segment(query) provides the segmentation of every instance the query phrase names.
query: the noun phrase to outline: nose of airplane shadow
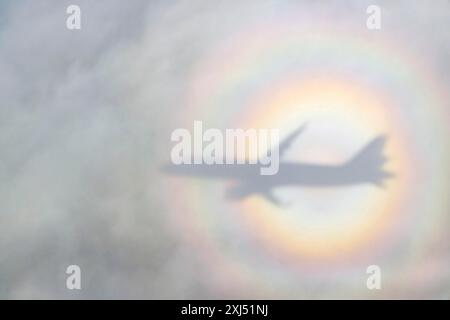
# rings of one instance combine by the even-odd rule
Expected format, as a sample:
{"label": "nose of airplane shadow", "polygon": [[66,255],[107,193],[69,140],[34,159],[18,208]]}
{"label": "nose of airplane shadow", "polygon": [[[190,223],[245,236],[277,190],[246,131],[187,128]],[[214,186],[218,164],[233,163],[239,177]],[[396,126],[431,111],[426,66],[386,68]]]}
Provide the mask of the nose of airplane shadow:
{"label": "nose of airplane shadow", "polygon": [[158,170],[164,173],[172,173],[176,172],[176,166],[172,164],[163,164],[165,165],[161,165],[159,169],[161,170]]}

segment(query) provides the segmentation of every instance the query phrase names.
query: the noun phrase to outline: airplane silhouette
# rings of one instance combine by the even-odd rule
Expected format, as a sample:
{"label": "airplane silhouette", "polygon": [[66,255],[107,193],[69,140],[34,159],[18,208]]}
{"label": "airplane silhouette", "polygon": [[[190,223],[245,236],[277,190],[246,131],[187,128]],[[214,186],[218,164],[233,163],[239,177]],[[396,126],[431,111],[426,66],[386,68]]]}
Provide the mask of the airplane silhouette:
{"label": "airplane silhouette", "polygon": [[[386,160],[382,153],[386,137],[381,135],[373,139],[352,158],[343,164],[333,165],[321,165],[309,163],[300,163],[285,161],[280,161],[278,174],[272,175],[260,175],[260,164],[186,164],[177,165],[170,164],[163,167],[164,172],[180,176],[228,180],[234,181],[235,185],[228,190],[226,194],[228,199],[239,200],[252,195],[259,195],[276,205],[281,205],[280,201],[275,197],[272,191],[275,187],[290,186],[301,186],[324,187],[341,186],[363,184],[371,184],[382,187],[385,180],[394,175],[382,168]],[[296,138],[304,130],[305,124],[279,143],[279,153],[280,159]]]}

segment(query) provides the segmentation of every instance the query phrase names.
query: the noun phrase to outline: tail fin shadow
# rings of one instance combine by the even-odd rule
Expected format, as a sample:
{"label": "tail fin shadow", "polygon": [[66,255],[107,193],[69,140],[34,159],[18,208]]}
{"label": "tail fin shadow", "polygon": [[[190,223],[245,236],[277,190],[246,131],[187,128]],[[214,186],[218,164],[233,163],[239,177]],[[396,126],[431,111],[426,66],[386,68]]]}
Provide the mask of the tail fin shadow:
{"label": "tail fin shadow", "polygon": [[386,179],[394,177],[393,173],[383,169],[383,166],[388,159],[383,154],[383,149],[386,142],[386,136],[379,136],[371,141],[354,156],[346,165],[352,170],[352,174],[360,175],[370,183],[382,187]]}

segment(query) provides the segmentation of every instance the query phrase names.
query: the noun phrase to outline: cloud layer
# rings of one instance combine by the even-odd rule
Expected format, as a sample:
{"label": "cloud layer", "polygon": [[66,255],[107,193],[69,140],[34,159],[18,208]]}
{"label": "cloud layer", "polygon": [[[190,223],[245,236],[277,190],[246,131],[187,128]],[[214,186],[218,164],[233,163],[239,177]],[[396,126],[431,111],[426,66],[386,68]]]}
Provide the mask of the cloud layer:
{"label": "cloud layer", "polygon": [[[257,296],[256,289],[247,288],[241,292],[219,290],[204,277],[204,267],[193,247],[185,243],[180,231],[171,225],[168,204],[177,198],[168,198],[159,191],[164,178],[159,175],[159,165],[168,159],[169,137],[186,105],[185,92],[195,69],[221,41],[249,25],[269,20],[275,21],[292,10],[302,10],[304,20],[314,26],[315,16],[327,20],[334,19],[337,26],[349,23],[365,28],[367,2],[354,1],[346,5],[336,1],[321,1],[311,4],[294,1],[118,1],[75,1],[82,8],[82,30],[70,31],[65,28],[66,7],[74,1],[6,1],[0,8],[0,151],[0,298],[209,298]],[[437,1],[431,5],[424,1],[379,2],[383,10],[383,34],[410,44],[416,54],[424,58],[448,85],[450,41],[448,31],[450,6],[447,1]],[[72,264],[81,265],[83,279],[81,292],[65,289],[66,267]],[[322,283],[304,296],[336,296]],[[290,292],[272,292],[274,297],[296,295],[294,286]],[[448,281],[436,294],[440,297],[449,291]]]}

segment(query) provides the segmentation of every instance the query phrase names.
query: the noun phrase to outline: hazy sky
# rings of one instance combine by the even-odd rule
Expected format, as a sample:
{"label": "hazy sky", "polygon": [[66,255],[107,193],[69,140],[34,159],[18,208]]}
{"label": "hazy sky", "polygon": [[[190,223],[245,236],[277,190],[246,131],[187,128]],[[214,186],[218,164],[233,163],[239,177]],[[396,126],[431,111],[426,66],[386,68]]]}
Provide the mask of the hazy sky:
{"label": "hazy sky", "polygon": [[[349,1],[284,1],[148,1],[144,0],[66,1],[2,1],[0,6],[0,298],[166,298],[281,297],[304,298],[341,297],[341,291],[348,297],[368,296],[354,289],[356,280],[348,285],[338,282],[312,281],[305,291],[280,274],[293,268],[288,263],[272,259],[274,272],[269,269],[259,272],[272,282],[262,294],[254,281],[240,279],[253,273],[252,267],[263,253],[254,251],[250,241],[235,242],[229,237],[240,228],[225,223],[213,230],[218,246],[228,246],[248,257],[237,272],[222,273],[222,260],[234,260],[233,255],[202,257],[205,248],[195,241],[189,242],[191,231],[179,227],[173,220],[184,215],[183,203],[175,210],[170,203],[179,200],[177,194],[163,191],[166,178],[159,171],[159,166],[169,158],[170,134],[180,123],[188,125],[190,120],[203,114],[187,110],[207,86],[233,65],[233,56],[246,43],[232,40],[243,36],[264,39],[266,29],[258,26],[286,23],[286,17],[319,34],[324,29],[364,38],[367,5],[378,4],[382,9],[382,29],[372,38],[374,47],[386,39],[414,55],[425,65],[429,75],[445,88],[450,84],[450,35],[447,31],[450,23],[450,1]],[[450,276],[433,269],[433,279],[439,279],[440,286],[417,285],[421,297],[448,297]],[[66,6],[77,3],[82,9],[82,30],[70,31],[66,28]],[[82,291],[66,290],[66,266],[78,264],[82,270]],[[410,297],[407,288],[415,288],[413,283],[402,288],[396,287],[383,297]],[[410,239],[409,249],[401,245],[395,247],[415,252],[413,246],[426,247],[431,240],[418,239]],[[226,109],[228,100],[211,99],[205,105]],[[253,90],[264,76],[255,76],[255,80],[240,88]],[[204,114],[211,123],[225,126],[220,117]],[[433,118],[424,116],[423,130],[434,127]],[[436,251],[441,262],[448,270],[449,258]],[[448,224],[448,216],[437,214],[436,223]],[[440,188],[435,200],[440,202],[448,190]],[[223,60],[209,58],[224,51],[228,53]],[[343,43],[333,54],[345,53],[347,44]],[[239,94],[235,101],[245,101],[245,94]],[[401,82],[390,85],[401,91]],[[437,144],[443,143],[437,130]],[[198,230],[210,227],[199,223]],[[205,266],[205,259],[216,261]],[[423,260],[410,258],[419,264]],[[235,81],[231,75],[226,81]],[[235,284],[227,287],[223,282]]]}

